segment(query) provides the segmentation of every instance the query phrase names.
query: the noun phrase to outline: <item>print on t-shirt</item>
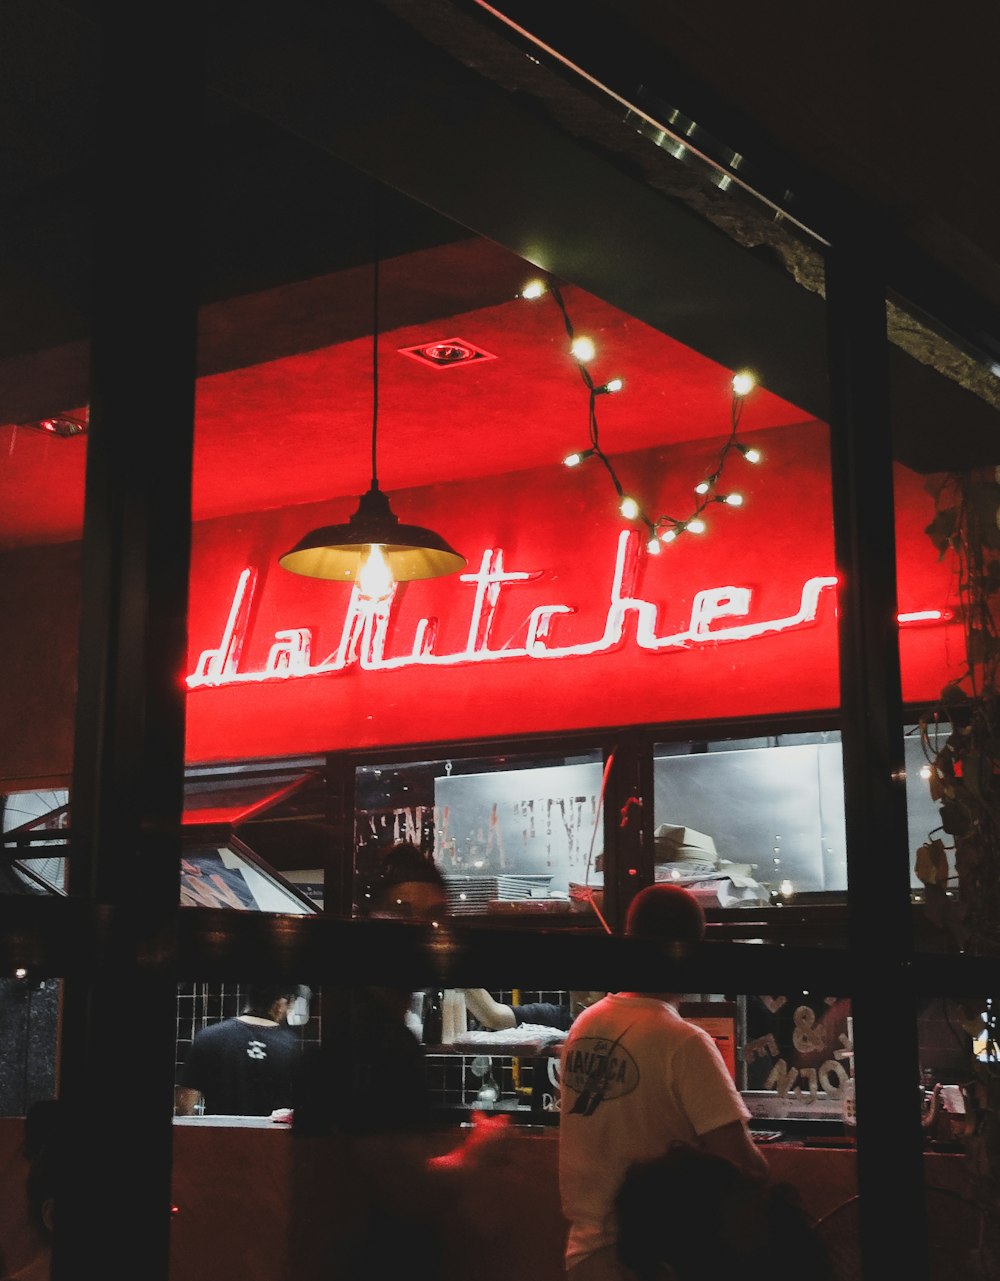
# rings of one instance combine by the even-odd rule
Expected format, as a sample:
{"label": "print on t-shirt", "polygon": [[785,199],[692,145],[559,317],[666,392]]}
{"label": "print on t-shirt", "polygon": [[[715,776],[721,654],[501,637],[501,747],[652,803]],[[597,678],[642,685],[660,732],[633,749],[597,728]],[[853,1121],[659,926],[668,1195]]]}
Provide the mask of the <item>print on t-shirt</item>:
{"label": "print on t-shirt", "polygon": [[603,1101],[625,1096],[638,1087],[639,1073],[635,1059],[622,1045],[622,1036],[612,1042],[605,1038],[585,1038],[578,1040],[567,1052],[562,1071],[562,1084],[564,1093],[568,1089],[577,1094],[571,1112],[590,1116]]}

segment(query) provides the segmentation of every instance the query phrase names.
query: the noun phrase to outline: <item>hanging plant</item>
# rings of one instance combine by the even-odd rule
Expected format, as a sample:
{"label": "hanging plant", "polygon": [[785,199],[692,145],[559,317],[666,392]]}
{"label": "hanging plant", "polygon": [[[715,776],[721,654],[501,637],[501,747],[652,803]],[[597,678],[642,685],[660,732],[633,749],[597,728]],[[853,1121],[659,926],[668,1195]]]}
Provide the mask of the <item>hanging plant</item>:
{"label": "hanging plant", "polygon": [[[928,485],[936,500],[937,514],[926,530],[941,558],[950,557],[955,565],[960,615],[965,635],[965,671],[942,689],[938,708],[920,718],[921,738],[930,767],[929,792],[939,808],[943,838],[932,835],[917,853],[915,872],[924,885],[927,918],[946,933],[956,950],[989,956],[1000,955],[1000,615],[1000,485],[996,471],[984,474],[947,474]],[[954,876],[947,873],[946,838],[954,858]]]}
{"label": "hanging plant", "polygon": [[[929,765],[929,793],[938,806],[940,826],[916,852],[915,873],[924,886],[925,913],[949,949],[979,956],[1000,956],[1000,592],[1000,471],[947,475],[928,485],[936,503],[936,516],[926,530],[942,559],[950,557],[954,565],[965,645],[964,672],[942,688],[938,707],[920,718],[921,739]],[[984,1212],[985,1231],[977,1249],[980,1266],[1000,1264],[1000,1002],[980,994],[960,999],[964,1028],[973,1042],[968,1081],[963,1087],[966,1112],[961,1138],[969,1164],[971,1193]]]}

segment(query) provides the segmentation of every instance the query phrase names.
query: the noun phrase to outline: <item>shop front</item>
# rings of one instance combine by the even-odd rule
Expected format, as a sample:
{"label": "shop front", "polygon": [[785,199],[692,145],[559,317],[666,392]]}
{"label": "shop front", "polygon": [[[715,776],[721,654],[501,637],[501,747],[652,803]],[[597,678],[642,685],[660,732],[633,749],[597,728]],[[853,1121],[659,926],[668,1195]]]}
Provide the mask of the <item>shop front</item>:
{"label": "shop front", "polygon": [[[290,977],[313,993],[302,1041],[330,1046],[354,989],[396,981],[438,995],[451,1016],[431,1031],[427,1001],[412,1006],[438,1122],[427,1153],[448,1151],[476,1112],[506,1118],[522,1139],[509,1185],[488,1188],[496,1223],[462,1205],[478,1247],[449,1255],[457,1279],[475,1257],[541,1279],[559,1275],[562,1228],[555,1183],[560,1037],[491,1029],[472,1011],[471,988],[504,1005],[568,1005],[579,993],[649,984],[661,961],[626,945],[624,913],[639,887],[664,880],[691,888],[709,919],[705,953],[677,971],[686,1015],[712,1031],[779,1172],[789,1172],[817,1220],[847,1204],[860,1250],[921,1219],[924,1183],[954,1194],[963,1180],[954,1132],[915,1124],[919,1088],[962,1081],[968,1033],[950,1039],[961,985],[946,910],[958,873],[950,843],[935,865],[936,915],[917,854],[941,829],[928,770],[951,725],[936,711],[943,686],[965,679],[970,631],[965,586],[940,548],[940,478],[990,465],[997,410],[959,384],[956,368],[990,364],[904,299],[892,298],[893,341],[885,342],[886,283],[859,227],[831,211],[830,226],[809,228],[656,121],[596,86],[567,88],[575,124],[430,45],[386,4],[326,24],[307,14],[276,56],[267,22],[212,50],[209,124],[178,150],[175,119],[145,180],[161,192],[165,156],[177,201],[164,210],[107,181],[97,277],[118,283],[95,310],[92,363],[49,333],[36,365],[23,359],[2,436],[0,700],[10,731],[0,738],[8,1043],[1,1055],[10,1170],[29,1101],[56,1090],[77,1110],[80,1140],[95,1150],[102,1128],[86,1105],[104,1087],[107,1055],[134,1068],[113,1086],[130,1131],[108,1139],[118,1200],[107,1207],[77,1171],[64,1230],[67,1248],[104,1260],[109,1214],[127,1213],[153,1276],[189,1277],[209,1238],[247,1276],[322,1275],[353,1203],[334,1145],[295,1149],[284,1120],[173,1116],[172,1091],[195,1031],[237,1010],[250,984]],[[402,521],[440,534],[460,562],[441,575],[368,586],[283,565],[304,537],[348,522],[371,484]],[[445,876],[449,919],[418,937],[366,918],[384,851],[401,839],[414,842]],[[208,280],[191,287],[192,254],[156,259],[155,317],[128,276],[121,207],[161,246],[198,227]],[[265,1214],[280,1258],[241,1246]],[[322,1191],[342,1192],[336,1223],[322,1219]],[[915,1280],[927,1253],[910,1233]]]}

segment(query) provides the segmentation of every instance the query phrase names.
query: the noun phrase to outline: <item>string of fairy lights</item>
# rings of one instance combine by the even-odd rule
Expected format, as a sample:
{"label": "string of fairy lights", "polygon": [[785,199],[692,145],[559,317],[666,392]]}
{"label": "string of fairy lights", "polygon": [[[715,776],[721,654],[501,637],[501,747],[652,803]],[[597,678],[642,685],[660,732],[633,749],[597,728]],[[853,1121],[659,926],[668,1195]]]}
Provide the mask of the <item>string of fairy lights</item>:
{"label": "string of fairy lights", "polygon": [[736,509],[744,504],[744,496],[734,489],[724,493],[719,487],[726,463],[734,451],[752,465],[762,461],[761,451],[738,440],[738,431],[745,400],[756,385],[756,379],[750,371],[739,371],[733,376],[729,434],[718,453],[712,468],[694,488],[695,500],[691,512],[683,518],[665,514],[651,518],[635,497],[626,493],[613,464],[600,442],[597,404],[600,396],[621,393],[625,382],[619,376],[597,385],[587,367],[597,354],[593,340],[576,332],[557,282],[548,278],[532,280],[521,292],[521,297],[530,301],[549,295],[559,308],[570,343],[570,349],[588,394],[588,447],[565,456],[564,465],[575,468],[595,457],[607,471],[619,500],[619,511],[624,518],[642,524],[648,530],[647,551],[654,554],[683,534],[702,534],[709,528],[703,514],[716,503]]}

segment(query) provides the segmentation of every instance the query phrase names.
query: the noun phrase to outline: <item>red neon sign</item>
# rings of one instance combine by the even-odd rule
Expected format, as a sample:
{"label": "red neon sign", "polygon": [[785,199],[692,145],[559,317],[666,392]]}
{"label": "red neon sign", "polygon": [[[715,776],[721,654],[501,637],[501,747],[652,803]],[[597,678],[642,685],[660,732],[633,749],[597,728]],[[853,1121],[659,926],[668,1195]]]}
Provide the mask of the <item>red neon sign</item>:
{"label": "red neon sign", "polygon": [[812,576],[803,583],[798,610],[787,616],[718,626],[721,619],[750,618],[754,594],[750,587],[724,586],[696,591],[687,627],[665,635],[657,635],[658,604],[634,596],[639,539],[634,530],[621,531],[603,630],[591,640],[562,646],[552,637],[560,615],[577,612],[574,605],[552,602],[534,607],[528,616],[523,644],[491,648],[491,628],[502,587],[541,578],[543,570],[507,571],[502,548],[484,550],[478,572],[459,575],[460,581],[476,587],[465,648],[441,655],[435,652],[436,621],[422,617],[416,625],[410,645],[402,653],[387,653],[387,635],[393,596],[374,602],[363,596],[356,584],[352,588],[337,649],[318,662],[313,662],[311,629],[302,627],[277,630],[263,668],[241,671],[239,666],[257,574],[253,567],[242,570],[219,646],[203,651],[187,683],[190,689],[325,675],[356,667],[370,671],[385,671],[417,666],[444,667],[476,663],[579,658],[615,650],[625,642],[627,616],[635,614],[634,642],[639,649],[657,653],[708,644],[745,640],[813,625],[823,593],[836,586],[835,576]]}

